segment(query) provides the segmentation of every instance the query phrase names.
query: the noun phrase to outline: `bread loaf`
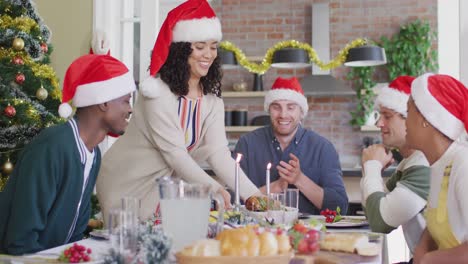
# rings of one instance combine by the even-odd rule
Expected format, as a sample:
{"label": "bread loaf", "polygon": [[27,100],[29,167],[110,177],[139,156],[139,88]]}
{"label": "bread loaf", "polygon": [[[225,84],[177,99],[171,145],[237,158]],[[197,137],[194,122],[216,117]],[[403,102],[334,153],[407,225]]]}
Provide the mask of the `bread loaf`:
{"label": "bread loaf", "polygon": [[260,256],[270,256],[277,255],[279,251],[278,246],[278,242],[274,234],[270,232],[264,232],[259,235],[260,241]]}
{"label": "bread loaf", "polygon": [[231,256],[244,257],[267,256],[275,256],[279,254],[286,254],[291,251],[291,246],[289,240],[289,236],[285,233],[278,234],[267,231],[264,231],[258,234],[258,230],[251,227],[243,227],[245,228],[228,229],[221,232],[216,238],[216,240],[208,239],[199,240],[192,245],[184,249],[180,254],[187,256]]}
{"label": "bread loaf", "polygon": [[320,241],[320,247],[322,250],[337,251],[351,253],[358,253],[357,250],[359,246],[365,246],[369,244],[367,236],[363,234],[359,233],[349,233],[343,232],[345,233],[327,233],[322,241]]}
{"label": "bread loaf", "polygon": [[260,251],[260,241],[258,237],[254,231],[250,228],[239,228],[237,229],[233,229],[225,230],[219,234],[216,239],[220,241],[221,245],[221,255],[226,256],[258,256]]}
{"label": "bread loaf", "polygon": [[285,254],[291,251],[292,248],[291,245],[289,236],[285,233],[283,233],[279,235],[276,235],[276,238],[278,242],[278,253],[281,254]]}
{"label": "bread loaf", "polygon": [[220,240],[221,248],[221,255],[226,256],[272,256],[290,252],[291,248],[289,237],[285,232],[279,235],[268,231],[264,231],[259,234],[257,229],[255,231],[253,227],[244,227],[235,229],[225,230],[218,235],[217,239]]}
{"label": "bread loaf", "polygon": [[204,239],[196,241],[193,245],[192,245],[183,249],[182,254],[188,256],[220,256],[221,254],[220,245],[220,241],[212,239]]}

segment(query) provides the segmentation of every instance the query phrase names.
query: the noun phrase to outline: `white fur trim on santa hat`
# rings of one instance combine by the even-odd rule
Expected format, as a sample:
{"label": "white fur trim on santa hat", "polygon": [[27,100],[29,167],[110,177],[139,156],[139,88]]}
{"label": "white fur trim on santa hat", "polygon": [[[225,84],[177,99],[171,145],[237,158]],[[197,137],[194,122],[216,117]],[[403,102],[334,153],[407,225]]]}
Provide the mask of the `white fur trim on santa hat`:
{"label": "white fur trim on santa hat", "polygon": [[458,138],[465,129],[463,122],[453,115],[433,97],[428,88],[428,78],[434,74],[427,73],[415,79],[412,84],[412,96],[416,106],[429,123],[430,123],[441,132],[445,135],[454,140]]}
{"label": "white fur trim on santa hat", "polygon": [[116,77],[107,80],[85,84],[77,86],[75,94],[72,100],[72,104],[76,107],[82,107],[104,103],[113,100],[130,93],[135,90],[135,84],[133,80],[132,74],[130,72],[126,72],[126,73]]}
{"label": "white fur trim on santa hat", "polygon": [[380,90],[375,102],[376,109],[380,109],[381,106],[391,109],[401,114],[406,118],[407,116],[407,103],[409,95],[387,86]]}
{"label": "white fur trim on santa hat", "polygon": [[149,76],[142,82],[140,84],[139,92],[145,97],[154,99],[164,95],[172,94],[168,85],[158,77],[159,78],[157,78],[153,76]]}
{"label": "white fur trim on santa hat", "polygon": [[67,118],[70,117],[73,111],[73,110],[69,103],[61,103],[58,110],[60,116],[63,118]]}
{"label": "white fur trim on santa hat", "polygon": [[110,48],[110,42],[105,32],[98,30],[96,30],[93,35],[92,42],[92,49],[94,54],[102,55],[108,53]]}
{"label": "white fur trim on santa hat", "polygon": [[307,115],[308,109],[308,105],[307,100],[305,96],[299,93],[287,88],[279,88],[271,90],[265,96],[264,108],[267,113],[269,111],[269,107],[271,103],[277,100],[290,100],[295,102],[301,107],[303,112],[302,117],[303,118]]}
{"label": "white fur trim on santa hat", "polygon": [[172,42],[193,42],[200,41],[215,40],[219,41],[222,39],[222,35],[221,24],[218,18],[214,17],[215,18],[206,18],[186,20],[179,21],[174,27],[173,31],[173,35]]}

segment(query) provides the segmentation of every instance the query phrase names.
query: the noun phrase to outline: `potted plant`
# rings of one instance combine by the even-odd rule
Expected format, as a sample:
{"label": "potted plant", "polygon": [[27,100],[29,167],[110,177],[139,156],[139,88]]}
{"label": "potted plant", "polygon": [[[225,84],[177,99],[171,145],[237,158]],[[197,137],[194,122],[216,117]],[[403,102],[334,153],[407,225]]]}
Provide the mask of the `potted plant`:
{"label": "potted plant", "polygon": [[375,94],[372,88],[377,83],[373,81],[372,77],[374,73],[375,67],[353,67],[347,76],[347,79],[352,80],[357,93],[358,103],[355,111],[351,112],[352,118],[350,122],[352,126],[361,126],[365,124],[368,116],[373,110],[374,101]]}
{"label": "potted plant", "polygon": [[[400,27],[400,31],[389,39],[385,36],[381,37],[379,45],[384,48],[386,52],[387,62],[385,66],[388,72],[389,81],[399,76],[404,75],[418,76],[426,72],[436,71],[438,67],[437,62],[437,51],[432,48],[435,35],[427,21],[416,20]],[[352,126],[361,126],[365,124],[366,118],[372,111],[373,107],[375,94],[372,88],[377,84],[373,79],[375,67],[357,67],[351,69],[347,76],[348,80],[353,80],[354,86],[356,90],[358,99],[358,104],[356,110],[350,114],[353,116],[350,122]]]}

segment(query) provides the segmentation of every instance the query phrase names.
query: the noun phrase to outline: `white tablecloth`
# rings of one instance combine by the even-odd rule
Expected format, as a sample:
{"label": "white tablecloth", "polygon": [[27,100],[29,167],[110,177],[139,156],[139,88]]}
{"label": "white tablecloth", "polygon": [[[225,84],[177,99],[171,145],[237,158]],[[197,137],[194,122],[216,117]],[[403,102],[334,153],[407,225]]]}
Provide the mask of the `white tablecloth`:
{"label": "white tablecloth", "polygon": [[[102,260],[103,256],[109,252],[110,246],[110,242],[107,240],[99,240],[91,238],[87,238],[77,242],[78,244],[92,249],[91,260]],[[53,248],[39,252],[33,255],[34,256],[54,257],[58,257],[66,248],[71,246],[74,244],[73,243]]]}
{"label": "white tablecloth", "polygon": [[[18,256],[0,255],[0,264],[9,264],[7,263],[16,264],[22,264],[51,263],[50,259],[57,260],[62,252],[68,247],[72,246],[74,244],[72,243],[65,245],[61,246],[38,252],[30,255]],[[104,254],[107,254],[110,248],[110,244],[108,240],[99,240],[91,238],[87,238],[77,242],[79,244],[92,249],[91,261],[86,263],[95,264],[102,263]]]}

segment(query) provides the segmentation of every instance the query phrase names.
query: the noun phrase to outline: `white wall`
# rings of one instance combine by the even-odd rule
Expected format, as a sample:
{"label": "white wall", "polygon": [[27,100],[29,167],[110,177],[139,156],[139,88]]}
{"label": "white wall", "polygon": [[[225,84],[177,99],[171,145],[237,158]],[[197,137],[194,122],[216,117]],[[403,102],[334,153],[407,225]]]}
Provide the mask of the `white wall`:
{"label": "white wall", "polygon": [[41,16],[45,23],[50,29],[52,33],[52,37],[51,42],[54,46],[54,50],[51,56],[51,66],[56,72],[61,84],[62,84],[66,70],[72,61],[80,56],[89,53],[92,29],[92,0],[62,0],[58,1],[42,0],[36,0],[35,2],[38,14]]}
{"label": "white wall", "polygon": [[[460,25],[460,78],[461,82],[468,86],[468,12],[466,12],[468,9],[468,1],[464,0],[460,0],[459,4],[460,8],[459,7]],[[464,10],[465,12],[461,11]]]}
{"label": "white wall", "polygon": [[459,8],[460,0],[438,0],[438,51],[439,73],[450,75],[457,79],[460,79],[460,29],[459,25],[460,21],[460,15]]}

